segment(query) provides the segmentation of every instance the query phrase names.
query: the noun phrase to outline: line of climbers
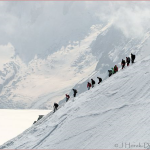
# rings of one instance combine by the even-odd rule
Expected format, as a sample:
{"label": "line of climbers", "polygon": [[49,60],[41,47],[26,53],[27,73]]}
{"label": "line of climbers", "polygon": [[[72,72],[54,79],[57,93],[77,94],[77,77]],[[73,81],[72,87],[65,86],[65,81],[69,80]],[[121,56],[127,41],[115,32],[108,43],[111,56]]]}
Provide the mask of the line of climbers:
{"label": "line of climbers", "polygon": [[[124,66],[125,68],[126,62],[128,67],[130,63],[130,57],[126,57],[126,61],[122,59],[121,65],[123,70]],[[108,70],[109,74],[109,78],[112,74],[116,74],[114,73],[118,72],[118,68],[116,64],[113,69],[112,67],[111,70]],[[92,89],[95,85],[95,82],[92,78],[91,80],[91,84],[90,82],[87,83],[87,87],[89,91],[92,86]],[[135,55],[131,53],[131,62],[134,63],[135,57]],[[59,105],[56,103],[55,102],[53,108],[54,106],[54,112],[57,110]],[[73,91],[73,96],[76,97],[77,91],[76,89],[72,89]],[[67,93],[66,96],[66,103],[70,98],[70,97]],[[97,77],[99,81],[98,83],[99,85],[102,81],[102,78],[98,77]]]}
{"label": "line of climbers", "polygon": [[[92,78],[91,80],[91,84],[89,81],[87,84],[88,91],[91,87],[93,88],[95,84],[95,82]],[[53,109],[54,107],[54,112],[58,109],[59,105],[56,103],[54,103]],[[72,89],[73,91],[73,97],[76,97],[77,91],[76,89]],[[70,98],[70,97],[67,93],[66,96],[66,103]],[[99,85],[102,81],[103,80],[99,77],[97,77],[99,81],[98,82]]]}
{"label": "line of climbers", "polygon": [[[126,62],[127,64],[128,67],[130,63],[130,59],[132,63],[134,63],[135,57],[135,55],[131,53],[131,60],[130,57],[126,57],[126,61],[124,60],[123,58],[121,63],[122,69],[125,68]],[[118,73],[118,68],[116,64],[113,69],[112,67],[111,70],[108,70],[109,76],[110,78],[111,75],[116,73],[117,71]]]}
{"label": "line of climbers", "polygon": [[[55,112],[58,108],[60,106],[56,103],[54,103],[54,107],[53,105],[54,111],[52,112]],[[77,91],[76,89],[72,89],[73,91],[73,96],[76,97]],[[70,97],[67,93],[66,96],[66,103],[70,98]]]}
{"label": "line of climbers", "polygon": [[[91,84],[90,82],[87,83],[87,87],[89,91],[92,86],[92,89],[95,85],[95,82],[92,78],[91,80]],[[98,77],[97,77],[99,81],[98,83],[99,85],[102,81],[102,78]]]}

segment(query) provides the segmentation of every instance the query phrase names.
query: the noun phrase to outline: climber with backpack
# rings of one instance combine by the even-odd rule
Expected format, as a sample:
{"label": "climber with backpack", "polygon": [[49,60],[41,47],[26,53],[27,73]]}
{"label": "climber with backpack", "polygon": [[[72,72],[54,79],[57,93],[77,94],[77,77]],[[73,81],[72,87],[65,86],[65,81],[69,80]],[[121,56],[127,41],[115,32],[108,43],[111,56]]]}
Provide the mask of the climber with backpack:
{"label": "climber with backpack", "polygon": [[57,110],[59,105],[56,103],[54,103],[53,109],[54,107],[54,112]]}
{"label": "climber with backpack", "polygon": [[76,89],[72,89],[74,93],[73,96],[76,97],[77,91]]}
{"label": "climber with backpack", "polygon": [[108,70],[109,76],[109,78],[112,74],[112,70]]}
{"label": "climber with backpack", "polygon": [[131,53],[131,61],[133,64],[136,56],[135,55]]}
{"label": "climber with backpack", "polygon": [[66,103],[70,98],[70,97],[67,93],[66,96]]}
{"label": "climber with backpack", "polygon": [[130,63],[130,57],[126,57],[126,62],[128,67]]}
{"label": "climber with backpack", "polygon": [[122,64],[122,70],[125,66],[125,60],[122,59],[121,66]]}
{"label": "climber with backpack", "polygon": [[94,87],[95,83],[96,82],[92,79],[91,78],[92,89]]}
{"label": "climber with backpack", "polygon": [[112,74],[114,74],[114,68],[110,68],[112,69]]}
{"label": "climber with backpack", "polygon": [[118,68],[116,64],[114,67],[114,73],[118,72]]}
{"label": "climber with backpack", "polygon": [[91,84],[92,83],[88,82],[87,85],[88,90],[90,90],[91,86]]}
{"label": "climber with backpack", "polygon": [[102,78],[98,77],[97,77],[99,81],[98,83],[99,85],[102,81]]}

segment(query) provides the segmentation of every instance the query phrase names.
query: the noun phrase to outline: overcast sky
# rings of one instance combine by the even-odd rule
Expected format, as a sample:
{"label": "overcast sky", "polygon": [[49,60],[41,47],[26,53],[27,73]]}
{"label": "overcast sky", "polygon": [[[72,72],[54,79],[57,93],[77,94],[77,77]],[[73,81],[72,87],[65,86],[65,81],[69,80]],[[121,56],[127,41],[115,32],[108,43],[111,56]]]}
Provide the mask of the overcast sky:
{"label": "overcast sky", "polygon": [[[113,25],[117,28],[121,30],[128,37],[138,37],[142,36],[145,31],[149,28],[150,22],[150,2],[113,2],[75,2],[71,1],[61,2],[42,2],[36,1],[34,2],[0,2],[0,45],[8,45],[12,55],[14,54],[14,49],[17,54],[19,54],[22,59],[27,62],[34,58],[34,55],[37,54],[42,57],[46,56],[46,55],[58,50],[64,45],[65,46],[70,42],[75,41],[79,41],[87,35],[90,28],[93,24],[98,24],[113,21]],[[0,54],[4,53],[4,51],[0,49]],[[14,48],[13,50],[12,45]],[[5,52],[8,53],[8,51]]]}

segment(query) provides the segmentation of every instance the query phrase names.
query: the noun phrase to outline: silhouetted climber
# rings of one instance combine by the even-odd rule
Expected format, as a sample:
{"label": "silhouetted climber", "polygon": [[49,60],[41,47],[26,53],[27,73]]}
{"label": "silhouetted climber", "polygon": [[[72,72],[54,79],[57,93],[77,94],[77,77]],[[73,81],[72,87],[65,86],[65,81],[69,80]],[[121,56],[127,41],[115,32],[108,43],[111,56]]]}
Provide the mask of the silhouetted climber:
{"label": "silhouetted climber", "polygon": [[116,64],[114,67],[114,73],[118,72],[118,68]]}
{"label": "silhouetted climber", "polygon": [[72,89],[74,93],[73,96],[76,97],[77,91],[76,89]]}
{"label": "silhouetted climber", "polygon": [[112,69],[112,74],[114,74],[114,68],[110,68]]}
{"label": "silhouetted climber", "polygon": [[55,102],[53,107],[54,109],[54,113],[56,111],[59,105],[56,103]]}
{"label": "silhouetted climber", "polygon": [[66,103],[70,98],[70,97],[67,93],[66,96]]}
{"label": "silhouetted climber", "polygon": [[130,57],[126,57],[126,62],[128,67],[130,63]]}
{"label": "silhouetted climber", "polygon": [[122,64],[122,70],[125,66],[125,60],[122,59],[121,66]]}
{"label": "silhouetted climber", "polygon": [[112,70],[108,70],[109,76],[109,78],[112,74]]}
{"label": "silhouetted climber", "polygon": [[95,83],[96,82],[92,79],[91,78],[92,89],[94,87]]}
{"label": "silhouetted climber", "polygon": [[97,77],[99,81],[98,83],[99,85],[102,81],[102,78],[98,77]]}
{"label": "silhouetted climber", "polygon": [[131,53],[131,62],[134,63],[135,57],[135,55]]}
{"label": "silhouetted climber", "polygon": [[88,82],[87,85],[88,90],[90,90],[91,86],[91,84],[92,83]]}

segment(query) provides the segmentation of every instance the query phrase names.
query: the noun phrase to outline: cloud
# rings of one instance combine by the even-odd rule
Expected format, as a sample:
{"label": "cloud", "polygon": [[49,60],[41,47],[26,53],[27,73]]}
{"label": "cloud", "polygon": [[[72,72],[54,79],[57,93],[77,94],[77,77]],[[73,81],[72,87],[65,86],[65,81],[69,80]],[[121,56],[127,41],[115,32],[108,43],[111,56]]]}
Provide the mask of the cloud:
{"label": "cloud", "polygon": [[14,48],[9,42],[7,45],[0,45],[0,68],[2,69],[4,64],[10,62],[12,57],[13,57],[15,53]]}
{"label": "cloud", "polygon": [[67,46],[68,42],[79,41],[85,37],[88,33],[90,28],[93,24],[102,23],[113,21],[113,25],[117,28],[121,30],[127,37],[138,37],[142,36],[146,32],[149,27],[150,21],[150,17],[149,2],[119,2],[115,1],[97,2],[87,2],[89,1],[81,2],[74,2],[70,1],[62,2],[47,1],[45,2],[41,1],[33,2],[17,2],[0,2],[0,35],[2,35],[0,38],[0,44],[5,45],[9,42],[14,46],[17,54],[25,61],[30,61],[36,54],[40,57],[45,57],[55,51],[59,50],[63,46]]}
{"label": "cloud", "polygon": [[0,22],[1,20],[0,29],[0,34],[4,36],[0,38],[0,44],[6,44],[8,41],[14,45],[16,52],[20,55],[22,59],[29,61],[33,58],[35,54],[42,55],[47,55],[55,51],[59,50],[62,46],[66,46],[70,41],[79,41],[84,38],[91,26],[97,22],[92,15],[90,15],[85,6],[84,2],[75,3],[77,2],[2,2],[0,5]]}
{"label": "cloud", "polygon": [[150,22],[150,9],[149,11],[150,4],[147,2],[121,2],[116,2],[110,1],[112,2],[102,2],[101,5],[94,6],[96,5],[93,4],[93,6],[96,11],[97,16],[99,16],[100,20],[105,21],[113,21],[113,24],[114,26],[122,31],[126,37],[132,38],[136,38],[142,37],[144,33],[148,30]]}

